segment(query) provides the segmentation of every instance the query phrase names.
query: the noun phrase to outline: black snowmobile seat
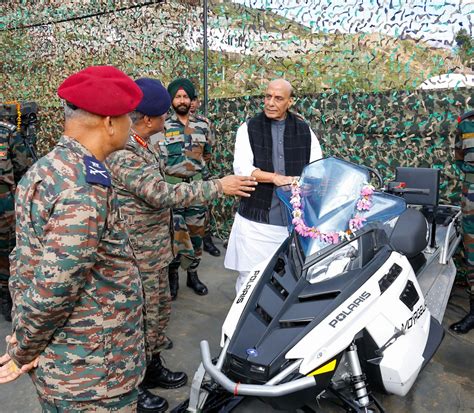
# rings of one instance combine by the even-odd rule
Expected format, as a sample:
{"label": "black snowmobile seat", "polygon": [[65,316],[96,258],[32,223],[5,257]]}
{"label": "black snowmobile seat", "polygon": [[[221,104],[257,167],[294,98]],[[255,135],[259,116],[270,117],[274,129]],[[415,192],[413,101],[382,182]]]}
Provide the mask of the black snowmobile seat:
{"label": "black snowmobile seat", "polygon": [[416,209],[409,208],[401,214],[396,223],[390,237],[389,243],[392,249],[408,257],[408,259],[413,258],[422,252],[428,244],[427,235],[428,228],[426,219],[421,212]]}

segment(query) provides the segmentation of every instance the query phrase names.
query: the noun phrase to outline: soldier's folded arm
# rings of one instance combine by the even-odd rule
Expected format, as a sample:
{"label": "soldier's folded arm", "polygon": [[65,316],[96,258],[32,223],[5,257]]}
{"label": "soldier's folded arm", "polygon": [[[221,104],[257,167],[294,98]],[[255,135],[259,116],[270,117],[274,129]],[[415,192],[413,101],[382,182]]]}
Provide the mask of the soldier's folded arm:
{"label": "soldier's folded arm", "polygon": [[[17,306],[17,315],[14,320],[13,331],[18,343],[8,347],[9,356],[20,366],[26,364],[37,358],[51,340],[57,329],[63,326],[73,311],[89,272],[95,261],[99,238],[105,224],[105,212],[99,210],[96,194],[93,187],[83,187],[64,191],[60,195],[44,228],[43,249],[39,264],[35,266],[34,276]],[[21,266],[21,260],[27,257],[20,257],[17,265]]]}

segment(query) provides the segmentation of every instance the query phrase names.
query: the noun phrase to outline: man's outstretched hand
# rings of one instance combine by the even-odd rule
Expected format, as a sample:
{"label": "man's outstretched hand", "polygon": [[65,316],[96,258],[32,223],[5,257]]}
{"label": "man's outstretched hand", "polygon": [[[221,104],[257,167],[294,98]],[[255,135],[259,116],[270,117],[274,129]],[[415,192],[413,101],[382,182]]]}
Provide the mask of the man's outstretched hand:
{"label": "man's outstretched hand", "polygon": [[[27,364],[22,366],[21,368],[17,366],[14,362],[10,357],[8,353],[6,353],[0,357],[0,384],[7,383],[16,380],[20,376],[26,373],[30,370],[37,367],[38,363],[38,358]],[[16,338],[11,336],[7,336],[5,340],[8,344],[13,345],[17,343]]]}
{"label": "man's outstretched hand", "polygon": [[224,194],[229,195],[235,195],[243,197],[248,197],[250,196],[249,192],[253,192],[257,183],[255,177],[243,176],[230,175],[219,179],[223,189]]}
{"label": "man's outstretched hand", "polygon": [[294,181],[295,177],[291,176],[286,176],[278,174],[274,174],[273,180],[273,184],[276,186],[282,186],[291,184]]}

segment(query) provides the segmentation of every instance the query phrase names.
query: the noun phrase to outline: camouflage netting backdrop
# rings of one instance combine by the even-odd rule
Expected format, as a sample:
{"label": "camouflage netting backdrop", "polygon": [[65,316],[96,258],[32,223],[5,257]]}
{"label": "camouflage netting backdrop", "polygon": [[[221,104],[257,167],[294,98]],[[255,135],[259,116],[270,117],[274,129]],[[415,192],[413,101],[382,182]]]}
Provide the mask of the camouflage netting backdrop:
{"label": "camouflage netting backdrop", "polygon": [[[352,3],[326,0],[280,1],[241,0],[237,2],[209,0],[208,24],[209,48],[209,116],[217,129],[217,145],[211,165],[216,176],[231,172],[235,134],[239,124],[260,109],[262,92],[268,79],[285,76],[293,84],[298,96],[294,109],[308,120],[319,137],[326,155],[333,155],[378,168],[385,177],[392,178],[395,165],[435,167],[442,170],[442,199],[457,202],[459,194],[459,172],[454,169],[452,159],[456,116],[474,106],[473,87],[460,87],[461,81],[449,84],[450,89],[418,90],[423,82],[436,76],[448,74],[472,74],[473,48],[455,39],[460,31],[472,39],[474,2],[466,0],[441,1],[437,0],[359,0]],[[44,0],[39,3],[16,0],[3,5],[0,23],[1,81],[0,101],[33,100],[40,105],[39,151],[44,154],[57,141],[61,130],[62,112],[56,93],[57,87],[66,76],[91,64],[113,64],[135,78],[146,76],[159,78],[166,84],[176,77],[189,76],[203,94],[203,57],[202,2],[194,0],[182,1],[96,0],[82,1]],[[214,207],[217,234],[222,237],[228,236],[236,200],[226,198]],[[439,78],[428,82],[428,87],[441,86]]]}

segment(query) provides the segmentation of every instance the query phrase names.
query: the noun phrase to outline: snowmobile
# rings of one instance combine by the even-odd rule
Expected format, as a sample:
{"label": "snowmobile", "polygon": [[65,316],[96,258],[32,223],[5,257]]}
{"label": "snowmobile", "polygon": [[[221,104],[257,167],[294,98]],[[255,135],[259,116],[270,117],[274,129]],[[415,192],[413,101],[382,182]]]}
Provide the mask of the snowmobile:
{"label": "snowmobile", "polygon": [[[439,204],[439,170],[428,168],[397,168],[395,180],[384,187],[378,171],[331,157],[316,161],[306,166],[298,182],[277,192],[288,208],[292,233],[274,255],[254,269],[236,297],[222,327],[220,356],[212,360],[207,340],[200,343],[202,362],[194,377],[189,400],[173,412],[229,412],[246,396],[257,397],[278,410],[294,411],[322,399],[332,400],[347,412],[385,412],[373,392],[406,396],[420,372],[433,356],[444,337],[442,321],[456,272],[452,256],[460,240],[460,207]],[[368,183],[375,180],[382,189],[377,190]]]}

